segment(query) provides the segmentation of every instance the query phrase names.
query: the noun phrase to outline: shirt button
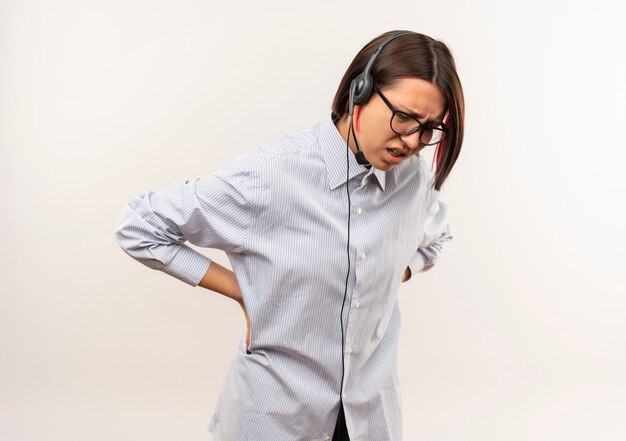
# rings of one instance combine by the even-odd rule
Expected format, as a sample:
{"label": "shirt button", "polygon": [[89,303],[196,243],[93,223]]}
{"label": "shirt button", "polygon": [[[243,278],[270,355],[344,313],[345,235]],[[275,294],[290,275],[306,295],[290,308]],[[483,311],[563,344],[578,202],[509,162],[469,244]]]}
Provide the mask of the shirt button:
{"label": "shirt button", "polygon": [[356,210],[356,214],[359,215],[362,213],[362,208],[360,207],[359,206]]}
{"label": "shirt button", "polygon": [[356,300],[355,305],[354,305],[356,309],[357,307],[357,310],[360,306],[360,301],[358,300]]}
{"label": "shirt button", "polygon": [[330,436],[326,436],[325,439],[325,441],[331,441],[331,437]]}
{"label": "shirt button", "polygon": [[344,393],[346,392],[342,393],[342,399],[345,400],[346,398],[346,393]]}
{"label": "shirt button", "polygon": [[366,254],[364,253],[360,253],[359,258],[361,261],[365,260],[366,256]]}
{"label": "shirt button", "polygon": [[353,352],[353,348],[352,346],[348,346],[347,351],[347,352],[351,354]]}

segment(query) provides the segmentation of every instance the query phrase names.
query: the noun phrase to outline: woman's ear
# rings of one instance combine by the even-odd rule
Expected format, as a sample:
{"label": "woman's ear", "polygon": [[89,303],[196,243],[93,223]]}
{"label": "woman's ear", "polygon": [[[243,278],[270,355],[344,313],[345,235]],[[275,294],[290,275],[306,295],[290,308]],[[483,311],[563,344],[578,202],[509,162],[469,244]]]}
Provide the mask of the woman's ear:
{"label": "woman's ear", "polygon": [[359,126],[359,118],[362,107],[360,106],[355,106],[354,113],[354,128],[356,132],[359,132],[360,131]]}

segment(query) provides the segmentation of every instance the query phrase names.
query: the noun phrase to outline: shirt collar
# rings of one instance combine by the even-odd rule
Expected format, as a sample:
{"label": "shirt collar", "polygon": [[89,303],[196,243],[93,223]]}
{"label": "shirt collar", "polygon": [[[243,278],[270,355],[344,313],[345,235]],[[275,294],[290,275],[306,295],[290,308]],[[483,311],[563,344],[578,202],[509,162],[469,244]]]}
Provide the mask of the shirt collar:
{"label": "shirt collar", "polygon": [[[321,152],[327,168],[330,188],[334,189],[346,182],[346,154],[347,144],[339,132],[332,120],[331,114],[319,125],[318,138]],[[393,178],[393,169],[387,172],[377,169],[373,166],[369,168],[357,163],[354,154],[350,151],[348,155],[349,169],[349,180],[362,173],[366,173],[364,177],[374,174],[382,191],[384,191],[386,186],[387,176]]]}

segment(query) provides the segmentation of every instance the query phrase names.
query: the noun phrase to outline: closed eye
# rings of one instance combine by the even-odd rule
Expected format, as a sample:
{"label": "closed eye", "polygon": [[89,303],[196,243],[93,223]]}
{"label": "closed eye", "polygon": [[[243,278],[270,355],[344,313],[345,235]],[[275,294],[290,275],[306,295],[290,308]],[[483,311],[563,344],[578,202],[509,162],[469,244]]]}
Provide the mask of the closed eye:
{"label": "closed eye", "polygon": [[402,112],[398,112],[395,117],[404,122],[407,121],[414,119],[412,118],[406,114]]}

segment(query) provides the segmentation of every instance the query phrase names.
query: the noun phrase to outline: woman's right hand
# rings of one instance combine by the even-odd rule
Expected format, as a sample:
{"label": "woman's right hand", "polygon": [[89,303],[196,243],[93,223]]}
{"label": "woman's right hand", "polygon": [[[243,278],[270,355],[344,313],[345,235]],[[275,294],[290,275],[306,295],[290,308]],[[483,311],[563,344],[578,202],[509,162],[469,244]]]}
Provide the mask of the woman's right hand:
{"label": "woman's right hand", "polygon": [[236,276],[234,272],[220,265],[216,262],[212,261],[209,266],[199,285],[205,288],[222,294],[238,302],[243,309],[247,324],[246,343],[246,349],[250,344],[250,320],[244,303],[243,298]]}
{"label": "woman's right hand", "polygon": [[214,291],[224,295],[238,302],[243,309],[246,320],[247,327],[246,338],[246,350],[250,344],[250,320],[236,276],[234,272],[220,265],[216,262],[212,261],[207,270],[199,285],[203,287]]}

